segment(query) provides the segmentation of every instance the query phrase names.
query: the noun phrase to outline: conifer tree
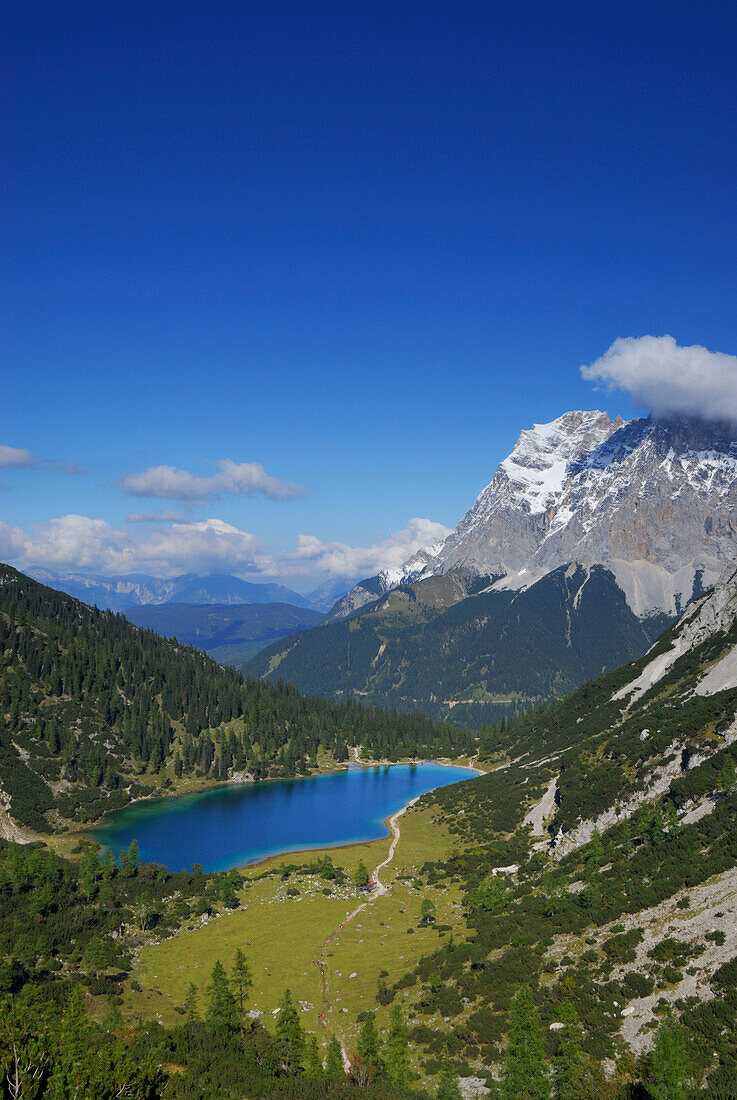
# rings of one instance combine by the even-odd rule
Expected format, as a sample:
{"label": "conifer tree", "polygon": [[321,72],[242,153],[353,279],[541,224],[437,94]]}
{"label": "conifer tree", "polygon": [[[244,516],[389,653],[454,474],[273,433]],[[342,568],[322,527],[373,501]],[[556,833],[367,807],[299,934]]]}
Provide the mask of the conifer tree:
{"label": "conifer tree", "polygon": [[501,1093],[503,1100],[549,1100],[550,1088],[544,1054],[544,1035],[529,987],[521,987],[516,993],[511,1005],[509,1034],[502,1067],[502,1086]]}
{"label": "conifer tree", "polygon": [[663,840],[664,826],[663,808],[660,802],[657,802],[652,805],[649,827],[649,839],[654,846]]}
{"label": "conifer tree", "polygon": [[125,877],[134,877],[139,863],[139,848],[137,840],[134,837],[128,849],[121,853],[119,863],[121,874]]}
{"label": "conifer tree", "polygon": [[237,996],[240,1015],[243,1016],[245,998],[248,991],[253,986],[253,981],[249,965],[241,948],[237,948],[231,973],[231,980]]}
{"label": "conifer tree", "polygon": [[400,1088],[406,1088],[410,1082],[411,1070],[407,1024],[403,1018],[400,1006],[396,1003],[390,1010],[390,1026],[386,1041],[386,1069],[389,1079]]}
{"label": "conifer tree", "polygon": [[334,1079],[343,1076],[344,1072],[341,1047],[339,1042],[335,1035],[332,1035],[328,1044],[325,1074],[328,1079]]}
{"label": "conifer tree", "polygon": [[667,799],[664,806],[664,821],[670,837],[676,836],[680,828],[680,823],[675,805],[671,799]]}
{"label": "conifer tree", "polygon": [[370,874],[363,860],[359,860],[359,862],[354,873],[353,878],[354,885],[359,889],[365,888],[370,880]]}
{"label": "conifer tree", "polygon": [[109,848],[104,854],[101,863],[103,878],[104,883],[110,882],[116,870],[115,856]]}
{"label": "conifer tree", "polygon": [[383,1070],[383,1065],[380,1052],[380,1043],[373,1013],[370,1013],[364,1023],[358,1039],[357,1049],[359,1057],[366,1063],[373,1078],[380,1075]]}
{"label": "conifer tree", "polygon": [[592,834],[588,849],[588,855],[587,862],[590,862],[595,868],[598,871],[604,858],[604,849],[601,834],[597,826],[595,827]]}
{"label": "conifer tree", "polygon": [[94,845],[90,845],[85,848],[82,858],[80,871],[81,875],[82,887],[86,897],[90,900],[93,898],[96,891],[96,885],[100,867],[98,851]]}
{"label": "conifer tree", "polygon": [[200,1021],[198,1002],[198,992],[194,983],[190,982],[188,986],[183,1008],[184,1007],[185,1016],[188,1023],[196,1023]]}
{"label": "conifer tree", "polygon": [[554,1061],[553,1071],[554,1097],[558,1100],[588,1100],[590,1094],[586,1081],[585,1062],[580,1043],[580,1033],[575,1010],[569,1002],[565,1002],[560,1008],[560,1018],[564,1026],[561,1032],[559,1049]]}
{"label": "conifer tree", "polygon": [[323,1081],[325,1074],[316,1036],[311,1034],[306,1040],[305,1057],[305,1072],[307,1077],[314,1081]]}
{"label": "conifer tree", "polygon": [[621,846],[624,853],[628,853],[631,848],[631,826],[629,817],[626,816],[622,824],[621,835]]}
{"label": "conifer tree", "polygon": [[735,765],[734,760],[731,755],[727,755],[724,759],[720,773],[719,785],[721,790],[725,793],[730,793],[735,787],[737,780]]}
{"label": "conifer tree", "polygon": [[436,914],[435,905],[432,899],[426,897],[422,900],[420,912],[420,923],[425,925],[430,924],[434,924],[436,920]]}
{"label": "conifer tree", "polygon": [[685,1039],[680,1023],[675,1019],[672,1011],[669,1007],[656,1033],[655,1041],[650,1061],[650,1080],[649,1091],[654,1100],[685,1100],[690,1094],[688,1083],[690,1068]]}
{"label": "conifer tree", "polygon": [[287,989],[282,999],[277,1020],[275,1036],[278,1053],[284,1069],[287,1073],[295,1074],[300,1072],[304,1052],[305,1040],[295,1003],[291,991]]}
{"label": "conifer tree", "polygon": [[231,1028],[236,1026],[238,1015],[237,1002],[230,988],[225,968],[218,958],[211,973],[211,980],[207,988],[208,1003],[206,1013],[206,1021],[215,1028]]}

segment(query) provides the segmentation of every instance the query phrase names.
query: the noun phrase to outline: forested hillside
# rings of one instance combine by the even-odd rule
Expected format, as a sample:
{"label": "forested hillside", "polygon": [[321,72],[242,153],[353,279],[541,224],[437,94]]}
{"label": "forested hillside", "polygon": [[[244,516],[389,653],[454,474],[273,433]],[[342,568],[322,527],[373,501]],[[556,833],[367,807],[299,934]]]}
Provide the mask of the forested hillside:
{"label": "forested hillside", "polygon": [[282,677],[300,689],[337,699],[352,691],[373,702],[406,710],[421,708],[431,714],[474,726],[515,714],[526,706],[565,694],[583,682],[645,652],[669,620],[663,615],[643,623],[634,615],[608,569],[576,567],[560,567],[524,591],[490,590],[467,596],[467,580],[459,594],[453,573],[427,579],[389,593],[371,608],[343,621],[314,628],[265,648],[245,668],[254,675]]}
{"label": "forested hillside", "polygon": [[[536,1035],[540,1097],[549,1095],[545,1064],[574,1075],[559,1096],[734,1097],[737,1093],[737,659],[737,576],[698,602],[643,659],[591,682],[565,699],[481,732],[481,755],[493,770],[473,784],[446,788],[422,799],[458,843],[450,860],[426,863],[421,872],[427,896],[461,882],[471,934],[467,942],[443,945],[384,995],[388,1003],[400,996],[417,1021],[410,1035],[424,1050],[426,1071],[434,1073],[449,1055],[463,1074],[508,1073],[521,1011],[527,1035]],[[664,1071],[662,1057],[670,1058],[670,1091],[662,1089]]]}
{"label": "forested hillside", "polygon": [[361,743],[366,755],[393,759],[408,755],[455,755],[472,749],[471,735],[420,715],[402,716],[349,702],[338,705],[302,696],[291,685],[246,680],[195,649],[184,647],[132,626],[121,615],[98,611],[34,581],[6,565],[0,568],[0,789],[12,819],[42,832],[72,821],[87,821],[136,797],[193,778],[219,780],[241,772],[257,778],[305,773],[317,764],[318,754],[345,761],[349,744]]}
{"label": "forested hillside", "polygon": [[[368,1100],[409,1100],[405,1081],[387,1073],[377,1084],[344,1075],[339,1042],[333,1035],[324,1058],[315,1035],[306,1035],[292,994],[285,989],[279,1015],[270,1028],[247,1013],[254,961],[240,951],[229,974],[217,958],[210,959],[205,997],[191,985],[184,1004],[177,1006],[178,1025],[165,1029],[158,1020],[125,1024],[120,1005],[136,954],[145,943],[170,938],[188,924],[225,916],[240,908],[254,883],[235,871],[210,876],[194,865],[190,872],[172,873],[156,864],[139,864],[134,844],[117,863],[108,851],[101,859],[94,845],[80,845],[78,862],[60,858],[41,845],[18,845],[0,840],[0,1095],[5,1100],[191,1100],[234,1100],[282,1097],[286,1100],[318,1100],[353,1096]],[[342,870],[328,864],[321,869],[335,878]],[[276,868],[261,877],[282,877]]]}

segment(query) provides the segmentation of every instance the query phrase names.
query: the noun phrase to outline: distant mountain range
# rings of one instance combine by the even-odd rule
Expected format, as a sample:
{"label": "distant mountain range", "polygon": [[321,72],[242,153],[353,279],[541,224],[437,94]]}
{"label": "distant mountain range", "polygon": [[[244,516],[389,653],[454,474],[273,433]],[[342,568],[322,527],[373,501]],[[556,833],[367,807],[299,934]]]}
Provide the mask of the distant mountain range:
{"label": "distant mountain range", "polygon": [[100,576],[77,572],[58,572],[41,569],[29,569],[25,573],[42,583],[102,609],[125,611],[132,607],[172,603],[206,605],[229,605],[283,603],[302,608],[314,607],[319,610],[327,610],[337,597],[337,592],[315,593],[316,602],[309,596],[303,596],[289,588],[276,584],[249,582],[228,574],[188,574],[166,579],[140,574],[121,576]]}
{"label": "distant mountain range", "polygon": [[128,608],[125,613],[127,619],[139,627],[150,629],[161,635],[204,650],[222,664],[228,664],[240,668],[259,650],[271,642],[321,622],[324,616],[321,612],[284,603],[259,603],[230,605],[166,603]]}
{"label": "distant mountain range", "polygon": [[737,555],[737,442],[731,427],[694,420],[610,419],[606,413],[575,411],[522,432],[515,447],[448,539],[413,556],[405,565],[360,582],[333,606],[324,626],[291,640],[270,646],[252,661],[248,671],[283,676],[304,690],[339,698],[350,692],[373,701],[418,708],[478,723],[543,697],[560,694],[593,675],[592,661],[609,669],[645,651],[658,629],[731,566]]}

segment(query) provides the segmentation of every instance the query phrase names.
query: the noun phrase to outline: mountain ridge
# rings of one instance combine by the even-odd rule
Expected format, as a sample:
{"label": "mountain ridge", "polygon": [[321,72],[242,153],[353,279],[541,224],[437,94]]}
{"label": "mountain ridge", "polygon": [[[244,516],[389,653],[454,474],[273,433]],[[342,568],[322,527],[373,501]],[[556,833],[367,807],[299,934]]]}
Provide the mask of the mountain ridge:
{"label": "mountain ridge", "polygon": [[279,602],[305,608],[313,607],[310,599],[282,585],[245,581],[231,574],[184,574],[170,578],[161,578],[146,574],[136,574],[107,576],[85,573],[81,571],[63,572],[39,568],[23,570],[30,577],[82,601],[111,611],[124,611],[131,607],[163,604],[172,602],[202,605],[212,604],[235,605]]}
{"label": "mountain ridge", "polygon": [[133,607],[126,610],[126,618],[137,626],[155,631],[164,637],[177,639],[182,644],[194,646],[205,651],[218,661],[238,668],[264,646],[278,639],[320,623],[324,617],[320,612],[307,608],[299,608],[287,603],[217,604],[169,603]]}
{"label": "mountain ridge", "polygon": [[696,591],[715,583],[737,554],[737,528],[732,518],[737,506],[737,442],[729,425],[683,418],[666,420],[649,417],[626,421],[595,410],[567,412],[549,423],[522,430],[514,448],[454,530],[440,546],[424,552],[424,566],[418,571],[412,559],[392,577],[387,573],[360,583],[357,600],[350,591],[328,616],[331,621],[369,593],[436,574],[462,568],[498,577],[498,588],[525,587],[556,567],[573,561],[610,567],[634,612],[641,618],[661,611],[675,616]]}

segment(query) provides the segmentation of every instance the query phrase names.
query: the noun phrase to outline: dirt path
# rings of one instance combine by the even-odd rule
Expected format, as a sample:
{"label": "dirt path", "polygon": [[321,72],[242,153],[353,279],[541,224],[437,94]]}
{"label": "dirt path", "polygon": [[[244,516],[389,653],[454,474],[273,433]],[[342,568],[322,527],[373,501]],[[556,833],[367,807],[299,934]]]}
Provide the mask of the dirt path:
{"label": "dirt path", "polygon": [[[378,898],[388,893],[388,887],[380,879],[380,871],[392,862],[401,835],[398,820],[406,811],[418,801],[418,795],[388,819],[388,824],[392,831],[392,839],[387,857],[374,868],[372,875],[373,886],[367,899],[354,908],[330,934],[324,942],[317,958],[317,962],[321,972],[321,986],[322,1008],[319,1021],[327,1035],[332,1030],[327,1019],[333,1011],[328,960],[329,948],[344,927]],[[343,1062],[346,1073],[351,1069],[343,1036],[337,1035],[340,1042]],[[354,752],[358,760],[358,747]]]}

